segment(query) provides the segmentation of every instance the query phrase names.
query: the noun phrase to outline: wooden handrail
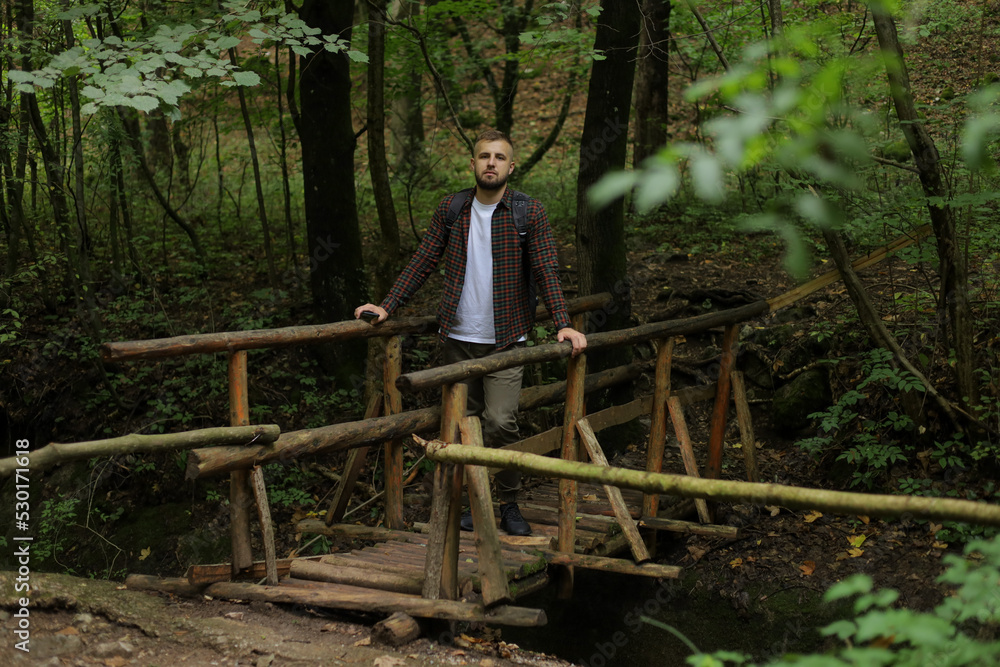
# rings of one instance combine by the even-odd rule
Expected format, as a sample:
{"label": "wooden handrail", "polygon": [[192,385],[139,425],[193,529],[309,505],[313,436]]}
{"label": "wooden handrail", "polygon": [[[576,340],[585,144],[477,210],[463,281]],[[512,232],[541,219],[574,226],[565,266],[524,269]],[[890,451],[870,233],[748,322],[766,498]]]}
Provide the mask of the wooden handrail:
{"label": "wooden handrail", "polygon": [[[572,349],[569,341],[516,349],[497,353],[479,359],[467,360],[444,366],[409,373],[399,376],[397,386],[403,391],[411,392],[433,388],[505,369],[532,363],[539,363],[569,356]],[[698,333],[718,326],[726,326],[743,322],[768,312],[769,308],[767,301],[762,300],[736,308],[713,312],[689,318],[650,323],[636,327],[587,335],[587,352],[602,348],[635,344],[658,338]]]}
{"label": "wooden handrail", "polygon": [[[435,318],[430,316],[390,318],[377,326],[360,320],[350,320],[318,325],[309,325],[257,330],[188,335],[157,339],[106,343],[101,346],[101,356],[104,361],[115,361],[168,358],[193,354],[204,354],[242,350],[283,347],[295,345],[343,341],[361,337],[383,337],[404,334],[432,333],[436,327]],[[612,298],[609,292],[568,300],[567,307],[569,314],[599,310]],[[540,305],[536,311],[536,321],[543,321],[550,318],[548,311]]]}

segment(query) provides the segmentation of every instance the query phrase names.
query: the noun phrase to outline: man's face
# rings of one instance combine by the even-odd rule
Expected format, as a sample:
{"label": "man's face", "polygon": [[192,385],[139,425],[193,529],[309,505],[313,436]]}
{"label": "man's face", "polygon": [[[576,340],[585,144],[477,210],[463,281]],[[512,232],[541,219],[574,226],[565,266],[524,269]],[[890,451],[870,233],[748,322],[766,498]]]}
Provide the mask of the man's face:
{"label": "man's face", "polygon": [[476,150],[471,162],[478,188],[485,190],[501,190],[515,167],[512,158],[512,147],[506,141],[500,140],[478,142]]}

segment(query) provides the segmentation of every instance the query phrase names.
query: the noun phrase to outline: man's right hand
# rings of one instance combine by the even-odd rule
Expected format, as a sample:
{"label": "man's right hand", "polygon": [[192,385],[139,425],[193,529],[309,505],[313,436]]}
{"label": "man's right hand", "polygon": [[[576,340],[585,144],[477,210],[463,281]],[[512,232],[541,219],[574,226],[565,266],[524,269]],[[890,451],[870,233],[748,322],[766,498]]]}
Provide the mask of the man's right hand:
{"label": "man's right hand", "polygon": [[379,323],[387,319],[388,313],[382,307],[368,303],[357,308],[354,313],[356,319],[361,319],[361,313],[365,311],[376,313],[379,317],[370,323],[375,324]]}

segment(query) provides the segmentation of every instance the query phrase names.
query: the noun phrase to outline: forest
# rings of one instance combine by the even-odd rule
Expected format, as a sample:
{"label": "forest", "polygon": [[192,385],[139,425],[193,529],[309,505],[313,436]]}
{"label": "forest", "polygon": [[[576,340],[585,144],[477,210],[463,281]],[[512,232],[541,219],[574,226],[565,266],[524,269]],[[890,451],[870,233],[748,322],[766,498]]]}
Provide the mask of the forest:
{"label": "forest", "polygon": [[[1000,462],[1000,240],[996,135],[1000,129],[1000,4],[963,0],[760,0],[756,2],[641,0],[394,0],[106,1],[4,0],[0,10],[0,459],[45,446],[140,434],[170,434],[230,424],[226,355],[198,355],[144,362],[115,362],[100,355],[106,343],[353,321],[356,306],[381,300],[415,249],[441,197],[472,185],[468,159],[478,132],[493,127],[513,137],[516,168],[510,184],[543,202],[559,246],[562,283],[568,299],[607,292],[613,300],[588,324],[588,334],[703,314],[787,294],[832,269],[840,271],[834,284],[789,298],[784,308],[740,328],[738,366],[746,375],[765,481],[826,489],[997,503]],[[662,550],[663,562],[694,568],[735,610],[770,617],[763,601],[738,602],[749,587],[808,588],[841,616],[817,615],[804,644],[752,646],[727,636],[680,644],[699,665],[766,664],[794,648],[802,664],[941,664],[997,664],[1000,550],[995,527],[958,522],[827,516],[730,504],[724,518],[783,540],[772,552],[805,552],[780,576],[747,541],[722,545],[695,536]],[[188,451],[157,454],[124,453],[33,472],[34,569],[119,581],[129,572],[178,575],[192,562],[224,562],[228,478],[185,480]],[[283,432],[361,419],[377,379],[377,342],[357,341],[254,351],[249,356],[249,424],[278,424]],[[263,467],[281,544],[298,554],[331,548],[330,539],[292,534],[291,523],[321,513],[344,456]],[[718,332],[680,342],[674,382],[695,382],[721,353]],[[434,334],[405,337],[402,369],[419,370],[441,363]],[[633,345],[592,355],[588,371],[649,360],[657,351]],[[649,424],[632,423],[611,438],[619,461],[645,446]],[[401,313],[413,317],[433,314],[441,283],[435,277]],[[363,472],[360,501],[382,492],[387,463],[376,459]],[[531,370],[531,385],[566,379],[566,361]],[[14,526],[3,519],[0,568],[13,571]],[[601,394],[602,405],[630,401],[649,381]],[[524,416],[530,432],[554,426],[558,413]],[[374,526],[386,520],[374,502],[353,517]],[[554,342],[553,327],[540,321],[529,344]],[[438,401],[426,392],[405,396],[408,410]],[[15,507],[14,479],[0,483],[4,507]],[[432,465],[407,449],[407,466],[428,474]],[[652,618],[649,629],[672,640],[679,630]],[[598,665],[591,646],[564,658]],[[726,463],[721,477],[738,479],[743,468]],[[821,527],[838,540],[801,535]],[[827,554],[836,567],[816,569]]]}

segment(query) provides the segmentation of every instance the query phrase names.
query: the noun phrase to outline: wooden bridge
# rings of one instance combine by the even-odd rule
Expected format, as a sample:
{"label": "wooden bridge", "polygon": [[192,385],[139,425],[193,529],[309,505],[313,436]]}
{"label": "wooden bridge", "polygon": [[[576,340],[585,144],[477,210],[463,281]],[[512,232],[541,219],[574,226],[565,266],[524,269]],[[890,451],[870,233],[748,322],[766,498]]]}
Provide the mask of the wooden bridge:
{"label": "wooden bridge", "polygon": [[[231,477],[232,564],[192,566],[184,578],[168,580],[133,574],[126,583],[131,587],[222,597],[306,603],[337,608],[518,625],[544,624],[544,612],[515,606],[514,601],[556,580],[561,595],[571,595],[575,567],[654,577],[678,577],[680,568],[655,564],[650,551],[657,529],[736,536],[736,529],[711,525],[711,508],[704,500],[684,503],[671,516],[661,516],[658,495],[564,479],[539,481],[528,490],[521,510],[535,530],[530,538],[499,535],[485,467],[441,462],[435,467],[430,522],[403,530],[403,444],[415,434],[438,432],[439,441],[482,447],[478,418],[466,416],[466,386],[460,381],[502,369],[570,357],[569,343],[538,345],[405,375],[401,373],[402,335],[433,330],[432,318],[394,318],[376,326],[360,321],[262,331],[210,334],[104,345],[101,352],[109,362],[227,352],[232,427],[248,426],[247,354],[250,349],[326,342],[377,336],[385,339],[382,369],[384,391],[372,397],[363,420],[280,434],[275,441],[195,448],[189,452],[187,476],[192,479],[227,473]],[[652,427],[645,471],[661,473],[668,421],[672,422],[688,475],[700,475],[682,407],[698,401],[715,400],[705,476],[717,477],[721,468],[724,433],[731,393],[735,398],[749,479],[756,481],[754,440],[740,374],[734,371],[737,325],[768,312],[768,302],[763,302],[688,319],[588,335],[588,351],[652,341],[656,348],[654,394],[585,416],[585,394],[636,379],[643,369],[638,363],[587,375],[585,354],[569,359],[566,382],[524,388],[519,406],[524,411],[563,401],[563,425],[511,445],[513,451],[535,454],[558,452],[563,461],[589,460],[600,467],[609,465],[595,434],[647,414]],[[277,559],[261,465],[347,449],[349,453],[342,476],[323,520],[307,519],[297,525],[300,532],[367,540],[371,545],[350,552],[291,559]],[[671,392],[670,377],[675,337],[702,332],[724,327],[718,382]],[[355,526],[341,522],[366,457],[373,446],[383,446],[385,462],[384,512],[386,529]],[[602,294],[569,302],[575,328],[586,331],[586,314],[607,307],[611,296]],[[402,393],[441,388],[441,406],[403,412]],[[257,508],[265,557],[255,563],[250,548],[251,513]],[[471,506],[477,531],[462,535],[458,526],[462,506]],[[682,520],[697,506],[699,523]]]}

